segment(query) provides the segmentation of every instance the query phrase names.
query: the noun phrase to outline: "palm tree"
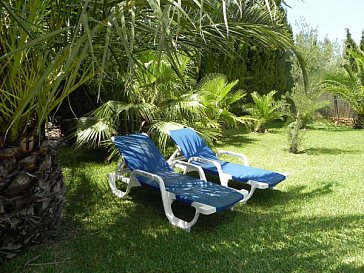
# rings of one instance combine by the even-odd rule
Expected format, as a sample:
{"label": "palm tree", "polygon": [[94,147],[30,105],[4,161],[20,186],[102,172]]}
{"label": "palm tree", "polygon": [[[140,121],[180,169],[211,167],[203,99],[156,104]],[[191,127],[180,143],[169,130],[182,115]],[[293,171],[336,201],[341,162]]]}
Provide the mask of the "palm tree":
{"label": "palm tree", "polygon": [[286,115],[287,111],[287,104],[282,100],[275,101],[274,96],[278,91],[272,90],[267,94],[261,95],[256,92],[254,92],[251,94],[254,104],[252,104],[248,111],[252,117],[256,120],[255,125],[255,132],[264,133],[267,129],[267,123],[274,120],[281,119]]}
{"label": "palm tree", "polygon": [[219,74],[212,74],[206,76],[199,85],[196,93],[201,104],[205,106],[206,112],[210,119],[217,121],[221,125],[228,127],[233,127],[239,124],[244,126],[248,126],[255,120],[248,117],[237,116],[231,112],[231,109],[234,104],[242,101],[246,94],[243,90],[232,90],[237,85],[238,81],[236,80],[232,82],[228,83],[226,76]]}
{"label": "palm tree", "polygon": [[356,112],[357,116],[354,118],[354,122],[353,127],[357,129],[364,128],[364,86],[362,83],[360,78],[353,74],[351,75],[335,75],[333,79],[326,81],[325,89],[330,92],[340,97],[349,103],[352,109]]}
{"label": "palm tree", "polygon": [[[253,43],[262,47],[267,46],[296,51],[286,30],[278,24],[274,17],[276,2],[272,0],[250,1],[220,1],[206,0],[184,1],[160,0],[138,1],[127,0],[111,1],[94,1],[49,0],[39,1],[15,0],[6,1],[0,0],[0,76],[2,80],[0,87],[0,152],[1,156],[0,171],[0,257],[12,257],[25,245],[36,240],[59,222],[64,201],[63,184],[61,172],[44,141],[43,133],[51,112],[55,110],[66,96],[95,76],[100,91],[110,71],[117,69],[124,86],[121,96],[127,98],[126,105],[120,104],[118,110],[139,126],[149,122],[151,116],[163,123],[162,112],[147,103],[154,102],[162,107],[169,116],[179,119],[190,116],[192,106],[195,115],[202,106],[197,103],[192,94],[170,93],[166,95],[161,91],[154,95],[156,84],[151,76],[145,83],[150,83],[148,89],[144,83],[136,89],[132,88],[138,69],[145,70],[144,74],[149,76],[148,67],[143,65],[138,53],[150,50],[157,52],[156,67],[160,66],[165,57],[180,79],[184,78],[179,72],[179,51],[190,57],[197,56],[194,61],[198,64],[198,56],[208,49],[234,54],[234,43]],[[132,92],[139,93],[138,100],[132,101]],[[144,90],[154,90],[146,93],[144,98]],[[158,100],[163,97],[172,99]],[[184,81],[182,86],[189,86]]]}
{"label": "palm tree", "polygon": [[[122,100],[111,100],[103,104],[90,114],[90,116],[78,119],[77,140],[77,146],[85,145],[95,147],[102,145],[104,140],[109,140],[114,134],[132,133],[145,131],[151,134],[158,143],[160,147],[164,148],[167,140],[167,131],[171,129],[193,124],[196,127],[209,128],[218,126],[205,115],[205,106],[198,100],[198,96],[192,92],[192,86],[195,84],[192,76],[193,72],[193,66],[191,69],[191,59],[182,55],[178,55],[178,70],[177,72],[167,58],[163,57],[159,61],[155,52],[150,51],[140,54],[142,57],[137,61],[143,65],[143,69],[135,68],[135,77],[131,84],[131,89],[127,92]],[[112,147],[111,142],[105,142]]]}
{"label": "palm tree", "polygon": [[364,52],[359,49],[354,50],[347,50],[346,52],[350,57],[350,63],[345,64],[344,67],[346,71],[346,74],[339,73],[335,75],[328,76],[325,85],[325,89],[329,92],[340,97],[348,102],[357,115],[354,119],[353,127],[358,129],[360,128],[364,128],[364,60]]}
{"label": "palm tree", "polygon": [[[105,40],[104,52],[102,54],[102,64],[115,64],[124,74],[123,80],[125,88],[124,96],[116,101],[108,102],[92,113],[91,118],[83,118],[79,120],[78,144],[93,143],[100,146],[102,140],[118,132],[127,132],[131,126],[133,131],[148,128],[164,139],[162,132],[166,129],[166,122],[189,124],[186,120],[176,115],[176,108],[164,103],[179,98],[181,93],[174,94],[170,92],[171,88],[163,88],[161,84],[164,76],[159,79],[161,73],[166,71],[154,69],[167,63],[174,71],[168,75],[177,75],[180,79],[177,84],[188,90],[184,77],[180,72],[180,55],[189,56],[199,67],[199,57],[206,51],[218,51],[233,56],[235,52],[235,45],[240,43],[251,44],[262,48],[266,47],[273,48],[291,50],[297,53],[298,59],[302,61],[294,45],[288,30],[282,25],[276,9],[279,1],[206,1],[180,2],[165,1],[163,5],[158,1],[138,2],[128,1],[111,10]],[[200,112],[202,106],[196,103],[195,97],[190,93],[180,98],[191,100],[183,105],[194,106]],[[230,119],[229,124],[243,121],[227,111],[219,113],[220,118]],[[206,127],[206,124],[197,122],[202,115],[189,112],[188,118],[194,119],[194,126]],[[152,49],[159,53],[151,60],[147,61],[140,56]],[[116,119],[114,123],[108,123],[110,112],[117,116],[123,115],[122,120]],[[201,119],[209,122],[209,127],[218,128],[219,124],[210,119]],[[105,82],[106,73],[100,73],[100,83]],[[160,118],[160,113],[169,113],[173,108],[170,121],[167,114]],[[121,26],[115,18],[119,18],[125,23]],[[152,119],[160,122],[151,124]],[[119,129],[122,123],[125,129]],[[181,102],[174,105],[181,107]],[[115,109],[110,110],[111,104]]]}
{"label": "palm tree", "polygon": [[82,30],[82,24],[72,28],[66,25],[64,19],[64,9],[57,7],[53,1],[20,1],[0,1],[0,76],[2,80],[0,86],[0,232],[0,261],[4,258],[10,258],[16,255],[24,245],[38,241],[46,230],[51,229],[59,223],[63,211],[64,195],[63,176],[47,141],[44,141],[44,128],[47,124],[49,113],[55,109],[66,96],[89,79],[91,75],[91,68],[82,62],[88,57],[90,47],[86,34]]}
{"label": "palm tree", "polygon": [[232,57],[239,53],[235,50],[237,44],[249,44],[262,49],[267,48],[292,51],[298,56],[298,60],[303,64],[304,62],[295,46],[289,30],[282,22],[282,14],[277,11],[281,1],[269,0],[259,0],[217,1],[213,0],[177,1],[165,0],[167,1],[150,0],[152,1],[123,1],[107,9],[108,15],[105,20],[106,30],[101,39],[96,39],[102,51],[97,53],[100,57],[100,65],[104,68],[111,65],[112,69],[103,69],[104,73],[99,73],[100,90],[108,75],[107,71],[117,68],[119,73],[123,73],[126,90],[134,76],[136,65],[139,69],[143,68],[138,57],[140,52],[144,52],[151,49],[160,52],[159,57],[167,58],[174,69],[178,74],[178,55],[182,54],[191,57],[198,66],[202,55],[208,52],[220,52]]}

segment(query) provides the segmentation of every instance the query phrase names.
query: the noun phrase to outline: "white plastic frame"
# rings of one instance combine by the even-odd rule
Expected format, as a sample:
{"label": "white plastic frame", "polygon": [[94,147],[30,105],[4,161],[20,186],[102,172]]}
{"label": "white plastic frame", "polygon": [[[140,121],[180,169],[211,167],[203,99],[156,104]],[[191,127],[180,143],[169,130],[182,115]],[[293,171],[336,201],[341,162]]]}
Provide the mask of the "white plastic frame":
{"label": "white plastic frame", "polygon": [[218,151],[216,155],[218,158],[221,155],[229,155],[234,156],[239,158],[244,166],[249,166],[249,161],[247,157],[243,154],[230,151],[222,150],[218,150]]}
{"label": "white plastic frame", "polygon": [[[175,216],[172,210],[172,204],[176,199],[175,194],[166,191],[165,186],[163,179],[159,176],[145,171],[139,170],[135,170],[130,172],[128,169],[120,170],[120,166],[124,164],[118,164],[116,172],[108,174],[109,184],[113,193],[117,196],[122,199],[126,198],[132,187],[141,186],[136,176],[142,176],[148,178],[157,182],[159,186],[161,194],[164,210],[168,220],[171,224],[189,232],[192,226],[196,223],[198,219],[200,214],[208,215],[216,212],[216,208],[211,206],[196,202],[192,202],[191,206],[195,208],[195,214],[192,220],[188,222],[181,219]],[[200,174],[200,179],[206,181],[205,175],[201,167],[192,164],[187,162],[175,160],[172,165],[176,167],[179,166],[184,167],[189,170],[195,170]],[[116,183],[114,183],[118,180],[120,180],[127,184],[128,184],[126,191],[124,192],[117,188]],[[124,173],[130,173],[130,178],[125,176]]]}
{"label": "white plastic frame", "polygon": [[[222,169],[221,164],[217,161],[209,159],[198,157],[193,157],[188,160],[188,163],[195,161],[215,166],[218,172],[219,178],[221,185],[228,187],[228,181],[232,180],[232,176],[223,172]],[[256,189],[266,189],[270,186],[267,183],[259,182],[253,180],[249,180],[246,184],[250,185],[250,190],[248,191],[244,189],[238,191],[244,195],[244,199],[239,202],[245,203],[251,198]],[[244,166],[249,166],[249,161],[247,157],[243,154],[230,151],[223,150],[219,150],[216,155],[218,157],[223,154],[228,155],[234,156],[239,158]],[[183,160],[187,160],[183,156],[179,156],[180,154],[180,149],[178,146],[177,148],[168,160],[168,163],[172,166],[173,162],[176,161],[180,162]],[[184,174],[188,172],[188,170],[184,168]]]}

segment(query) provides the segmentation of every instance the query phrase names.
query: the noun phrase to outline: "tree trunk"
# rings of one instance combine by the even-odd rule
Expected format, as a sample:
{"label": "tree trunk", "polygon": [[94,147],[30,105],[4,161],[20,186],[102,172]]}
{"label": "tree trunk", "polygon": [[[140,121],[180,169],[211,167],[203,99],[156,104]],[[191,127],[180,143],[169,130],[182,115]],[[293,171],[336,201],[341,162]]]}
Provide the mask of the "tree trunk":
{"label": "tree trunk", "polygon": [[364,127],[364,115],[362,115],[358,114],[354,119],[353,128],[356,129],[363,129]]}
{"label": "tree trunk", "polygon": [[14,257],[26,246],[32,244],[41,242],[48,231],[54,229],[59,223],[62,215],[64,200],[64,185],[63,176],[60,168],[56,162],[54,153],[44,143],[43,147],[29,155],[22,156],[19,148],[14,148],[0,149],[0,263],[6,260]]}

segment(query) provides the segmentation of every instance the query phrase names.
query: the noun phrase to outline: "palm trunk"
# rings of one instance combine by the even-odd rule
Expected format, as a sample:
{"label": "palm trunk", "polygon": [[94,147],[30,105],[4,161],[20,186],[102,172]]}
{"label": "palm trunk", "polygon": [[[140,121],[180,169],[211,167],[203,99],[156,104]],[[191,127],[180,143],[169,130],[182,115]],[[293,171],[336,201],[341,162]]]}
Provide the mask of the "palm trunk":
{"label": "palm trunk", "polygon": [[360,114],[359,114],[354,118],[354,122],[353,127],[355,129],[363,129],[364,127],[364,115]]}
{"label": "palm trunk", "polygon": [[2,157],[0,163],[0,263],[6,260],[14,257],[26,246],[30,244],[40,242],[46,232],[55,228],[59,223],[62,215],[64,200],[64,185],[62,173],[55,160],[54,154],[47,147],[43,147],[34,153],[22,157],[18,148],[4,149],[0,150],[0,157]]}

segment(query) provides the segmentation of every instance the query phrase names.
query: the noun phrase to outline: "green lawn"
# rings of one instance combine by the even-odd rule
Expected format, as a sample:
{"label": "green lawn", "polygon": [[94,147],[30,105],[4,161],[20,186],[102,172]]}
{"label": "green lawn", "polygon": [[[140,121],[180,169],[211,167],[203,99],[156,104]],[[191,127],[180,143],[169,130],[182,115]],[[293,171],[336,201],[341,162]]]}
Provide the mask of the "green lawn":
{"label": "green lawn", "polygon": [[[33,247],[20,256],[0,267],[0,272],[188,272],[364,272],[364,131],[341,128],[317,129],[306,132],[305,153],[294,155],[287,152],[287,139],[283,129],[276,129],[267,134],[243,134],[236,130],[227,131],[223,144],[217,147],[245,153],[250,159],[251,165],[289,173],[289,178],[274,190],[257,191],[248,204],[239,204],[234,211],[226,211],[209,216],[202,216],[189,234],[172,226],[164,215],[160,198],[156,192],[140,188],[134,189],[128,200],[120,200],[113,196],[108,187],[106,174],[114,169],[115,164],[104,164],[100,153],[84,154],[63,148],[60,158],[66,179],[67,199],[64,222],[56,234],[53,243]],[[182,206],[176,206],[178,212],[189,216],[192,211]]]}

